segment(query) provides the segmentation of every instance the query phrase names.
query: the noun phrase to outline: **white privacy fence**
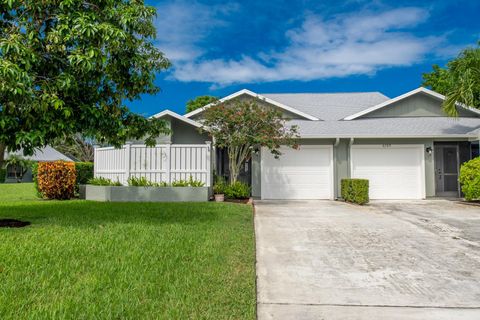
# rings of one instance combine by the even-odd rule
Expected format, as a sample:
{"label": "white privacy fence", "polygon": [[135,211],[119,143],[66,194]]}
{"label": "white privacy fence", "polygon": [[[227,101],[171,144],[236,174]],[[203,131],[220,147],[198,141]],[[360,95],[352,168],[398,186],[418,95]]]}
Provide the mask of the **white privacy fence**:
{"label": "white privacy fence", "polygon": [[148,180],[154,182],[165,182],[170,183],[180,180],[187,180],[191,177],[195,180],[202,181],[207,186],[211,186],[211,146],[208,142],[207,144],[184,145],[166,144],[153,147],[147,147],[144,145],[134,145],[128,144],[119,149],[113,147],[95,148],[94,173],[95,177],[102,177],[121,182],[125,186],[129,177],[144,177]]}

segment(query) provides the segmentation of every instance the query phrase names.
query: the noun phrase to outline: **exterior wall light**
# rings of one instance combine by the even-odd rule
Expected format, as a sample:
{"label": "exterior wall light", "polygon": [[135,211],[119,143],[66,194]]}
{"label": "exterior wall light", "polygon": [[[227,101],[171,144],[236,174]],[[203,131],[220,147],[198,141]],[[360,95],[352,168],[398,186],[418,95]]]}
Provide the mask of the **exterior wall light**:
{"label": "exterior wall light", "polygon": [[426,153],[430,155],[432,154],[432,147],[428,146],[426,149]]}

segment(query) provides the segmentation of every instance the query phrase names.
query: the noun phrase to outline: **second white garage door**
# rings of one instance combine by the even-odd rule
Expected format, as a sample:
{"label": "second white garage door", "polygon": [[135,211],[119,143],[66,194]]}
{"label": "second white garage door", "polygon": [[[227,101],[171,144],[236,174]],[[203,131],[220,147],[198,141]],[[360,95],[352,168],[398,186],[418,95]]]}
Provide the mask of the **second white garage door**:
{"label": "second white garage door", "polygon": [[351,166],[353,178],[364,178],[369,180],[371,199],[425,199],[424,145],[353,145],[351,148]]}
{"label": "second white garage door", "polygon": [[289,148],[281,148],[282,154],[279,159],[275,159],[273,155],[266,149],[262,149],[261,160],[261,191],[262,199],[333,199],[333,148],[331,145],[327,146],[315,145],[317,146],[302,146],[297,150]]}

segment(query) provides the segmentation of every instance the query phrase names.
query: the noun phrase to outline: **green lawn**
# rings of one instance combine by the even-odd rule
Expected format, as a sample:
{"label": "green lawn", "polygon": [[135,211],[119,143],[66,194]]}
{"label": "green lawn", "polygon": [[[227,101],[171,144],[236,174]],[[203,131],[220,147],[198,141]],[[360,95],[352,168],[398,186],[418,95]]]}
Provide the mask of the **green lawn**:
{"label": "green lawn", "polygon": [[78,200],[68,201],[49,201],[35,200],[32,184],[0,185],[0,217],[32,221],[32,225],[25,228],[15,229],[0,228],[0,319],[199,319],[255,319],[254,239],[251,207],[246,205],[209,203],[184,204],[162,203],[98,203]]}

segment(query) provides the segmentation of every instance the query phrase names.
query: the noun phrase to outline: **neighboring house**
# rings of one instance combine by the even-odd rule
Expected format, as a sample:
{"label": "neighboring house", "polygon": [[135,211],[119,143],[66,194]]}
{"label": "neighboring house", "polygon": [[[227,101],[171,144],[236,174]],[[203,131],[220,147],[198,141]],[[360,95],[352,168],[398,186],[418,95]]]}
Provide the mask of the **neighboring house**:
{"label": "neighboring house", "polygon": [[[441,105],[445,97],[423,87],[391,99],[378,92],[318,94],[314,93],[286,94],[258,94],[244,89],[220,100],[224,102],[234,99],[254,99],[260,104],[281,110],[286,118],[290,119],[287,125],[298,125],[300,135],[299,150],[285,148],[281,157],[277,160],[266,150],[259,150],[243,170],[247,181],[251,183],[253,196],[263,199],[334,199],[340,197],[340,182],[344,177],[365,178],[370,181],[370,198],[375,199],[421,199],[438,196],[460,196],[458,177],[460,164],[478,155],[480,131],[480,110],[459,106],[459,118],[449,118],[443,113]],[[171,117],[174,134],[182,143],[200,143],[209,137],[199,133],[197,129],[206,106],[182,116],[166,111],[156,116]],[[215,169],[218,174],[227,175],[228,165],[226,157],[221,150],[217,150]]]}
{"label": "neighboring house", "polygon": [[[74,161],[50,146],[47,146],[38,150],[31,156],[24,156],[22,150],[10,153],[5,152],[5,160],[11,155],[17,155],[36,162],[57,161],[57,160],[68,161]],[[21,169],[10,166],[7,166],[6,171],[7,169],[6,182],[16,182],[15,176],[15,170],[19,170]],[[30,168],[23,177],[22,182],[32,182],[32,174]]]}

